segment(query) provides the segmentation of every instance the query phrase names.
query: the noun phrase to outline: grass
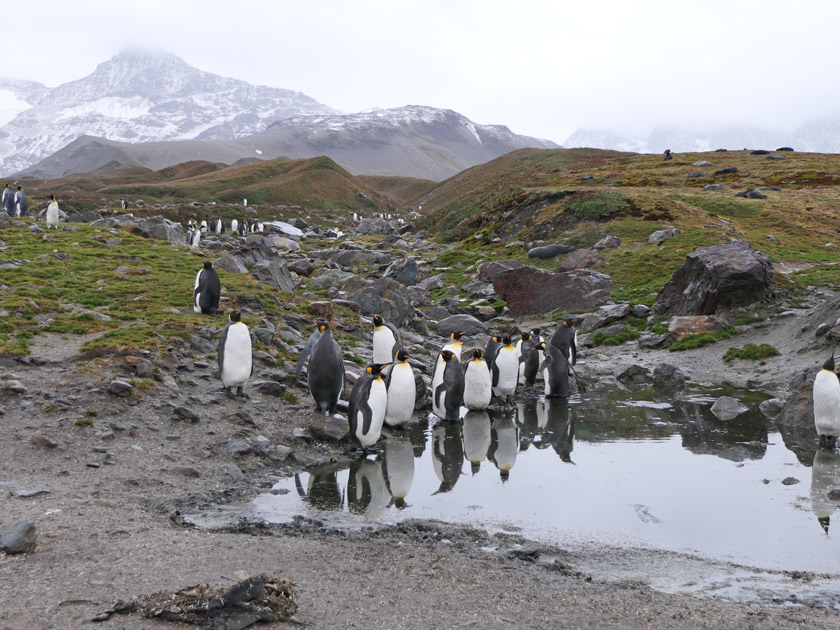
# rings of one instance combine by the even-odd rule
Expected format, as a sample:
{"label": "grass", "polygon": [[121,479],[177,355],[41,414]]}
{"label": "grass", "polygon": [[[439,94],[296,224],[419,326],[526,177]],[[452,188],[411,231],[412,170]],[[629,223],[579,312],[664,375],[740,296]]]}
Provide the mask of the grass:
{"label": "grass", "polygon": [[728,327],[722,331],[702,333],[688,336],[670,346],[669,351],[674,352],[696,349],[716,342],[722,340],[727,339],[733,335],[735,331],[732,327]]}
{"label": "grass", "polygon": [[632,329],[626,329],[618,333],[613,334],[602,332],[596,332],[593,337],[593,345],[596,346],[602,345],[609,346],[615,346],[620,345],[628,341],[634,340],[640,338],[640,332]]}
{"label": "grass", "polygon": [[753,360],[762,360],[766,358],[779,355],[780,353],[776,348],[768,344],[762,344],[758,345],[749,343],[742,348],[738,348],[730,347],[724,355],[722,359],[726,362],[730,362],[736,359]]}

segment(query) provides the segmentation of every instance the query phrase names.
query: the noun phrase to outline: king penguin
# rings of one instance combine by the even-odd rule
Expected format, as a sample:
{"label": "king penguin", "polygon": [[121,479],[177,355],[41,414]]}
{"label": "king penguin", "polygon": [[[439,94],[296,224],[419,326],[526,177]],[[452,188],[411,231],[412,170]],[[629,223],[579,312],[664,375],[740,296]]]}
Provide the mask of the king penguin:
{"label": "king penguin", "polygon": [[373,362],[385,364],[393,362],[398,352],[401,348],[401,340],[400,335],[397,329],[393,324],[386,322],[382,316],[378,314],[373,316]]}
{"label": "king penguin", "polygon": [[816,431],[819,437],[819,447],[834,448],[837,436],[840,435],[840,382],[834,371],[835,366],[834,353],[827,359],[816,376],[813,385],[813,397],[814,419]]}
{"label": "king penguin", "polygon": [[530,332],[521,332],[521,338],[517,343],[517,355],[519,360],[518,383],[520,385],[533,387],[534,385],[540,363],[540,358],[537,353],[528,352],[530,349],[539,343],[539,337]]}
{"label": "king penguin", "polygon": [[440,352],[447,351],[451,352],[458,361],[460,361],[462,346],[461,338],[467,334],[466,332],[453,332],[450,336],[450,341],[445,344],[441,349],[438,354],[435,361],[431,385],[433,394],[436,390],[437,386],[443,382],[443,377],[445,365],[441,357]]}
{"label": "king penguin", "polygon": [[486,345],[484,353],[484,358],[489,368],[492,368],[492,365],[498,352],[501,347],[502,335],[492,335]]}
{"label": "king penguin", "polygon": [[567,320],[563,320],[561,324],[553,334],[550,340],[550,344],[561,350],[566,358],[570,365],[574,366],[576,364],[577,342],[577,333],[574,327]]}
{"label": "king penguin", "polygon": [[189,247],[194,249],[199,247],[201,235],[201,232],[195,224],[193,224],[188,228],[187,235],[188,243]]}
{"label": "king penguin", "polygon": [[492,386],[490,369],[484,359],[482,350],[474,349],[472,358],[464,364],[464,391],[463,398],[464,406],[471,410],[485,410],[489,406],[492,395]]}
{"label": "king penguin", "polygon": [[57,229],[59,218],[59,205],[52,193],[49,196],[50,201],[46,210],[46,225],[48,229]]}
{"label": "king penguin", "polygon": [[388,372],[386,379],[387,397],[387,404],[384,422],[391,427],[397,427],[405,425],[412,417],[416,400],[416,389],[414,372],[407,360],[411,357],[404,350],[398,350],[396,357],[396,362]]}
{"label": "king penguin", "polygon": [[383,364],[371,364],[366,367],[366,371],[355,383],[350,395],[348,416],[351,438],[356,445],[365,451],[376,443],[380,437],[387,406],[387,389],[381,375]]}
{"label": "king penguin", "polygon": [[14,216],[14,191],[11,183],[7,183],[2,193],[2,208],[6,211],[8,216]]}
{"label": "king penguin", "polygon": [[15,215],[18,217],[28,217],[28,201],[26,195],[22,186],[18,186],[15,195]]}
{"label": "king penguin", "polygon": [[309,361],[308,376],[308,386],[318,409],[323,415],[327,415],[335,406],[344,388],[345,382],[345,371],[341,349],[333,337],[329,324],[325,321],[319,319],[315,325],[321,333],[311,350]]}
{"label": "king penguin", "polygon": [[194,287],[194,311],[197,313],[215,315],[218,310],[220,297],[220,281],[217,273],[213,266],[211,261],[204,261],[202,269],[197,272]]}
{"label": "king penguin", "polygon": [[238,223],[237,219],[233,219],[232,218],[230,231],[232,235],[233,234],[238,235]]}
{"label": "king penguin", "polygon": [[234,388],[237,396],[244,396],[244,386],[253,372],[251,335],[248,328],[241,320],[241,309],[232,311],[229,317],[230,321],[224,329],[219,342],[218,351],[218,361],[221,380],[228,398],[234,398]]}
{"label": "king penguin", "polygon": [[570,393],[569,380],[569,363],[562,351],[553,345],[543,342],[527,351],[536,355],[539,350],[544,351],[544,358],[540,369],[543,375],[544,385],[544,393],[547,398],[568,398]]}
{"label": "king penguin", "polygon": [[840,455],[833,449],[819,448],[815,453],[811,471],[812,478],[810,491],[811,507],[813,512],[826,534],[829,534],[830,517],[838,508],[836,500],[831,500],[840,479]]}
{"label": "king penguin", "polygon": [[460,408],[463,400],[464,386],[464,376],[458,359],[452,351],[448,350],[439,351],[443,365],[441,382],[432,388],[432,407],[433,413],[443,420],[456,421],[460,419]]}
{"label": "king penguin", "polygon": [[518,382],[518,374],[519,362],[516,354],[516,350],[512,343],[509,335],[503,335],[501,343],[501,347],[499,348],[491,367],[493,394],[500,398],[504,397],[506,403],[512,402],[512,397],[516,389]]}

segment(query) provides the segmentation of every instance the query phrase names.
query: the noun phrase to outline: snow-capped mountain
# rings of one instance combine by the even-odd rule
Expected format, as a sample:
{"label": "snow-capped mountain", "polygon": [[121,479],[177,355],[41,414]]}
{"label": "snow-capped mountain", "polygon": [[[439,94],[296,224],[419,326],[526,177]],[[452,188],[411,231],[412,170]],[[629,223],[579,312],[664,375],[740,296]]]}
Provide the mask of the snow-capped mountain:
{"label": "snow-capped mountain", "polygon": [[334,113],[333,109],[299,92],[262,86],[201,71],[189,65],[175,55],[128,50],[99,65],[93,73],[84,78],[50,89],[39,84],[7,81],[0,82],[0,112],[18,112],[0,128],[0,173],[11,173],[25,168],[60,149],[80,136],[88,135],[129,142],[198,139],[219,140],[232,139],[259,132],[275,121],[289,116]]}
{"label": "snow-capped mountain", "polygon": [[22,174],[43,178],[54,178],[73,173],[89,172],[117,164],[146,167],[155,170],[186,161],[198,159],[231,164],[245,158],[271,159],[279,157],[306,158],[327,155],[353,174],[398,175],[440,180],[519,148],[557,148],[554,143],[518,135],[501,125],[478,125],[455,111],[419,106],[407,106],[402,108],[373,110],[356,114],[316,116],[296,116],[276,122],[260,133],[232,140],[219,141],[142,142],[136,143],[116,142],[89,136],[79,138],[47,158],[25,169]]}

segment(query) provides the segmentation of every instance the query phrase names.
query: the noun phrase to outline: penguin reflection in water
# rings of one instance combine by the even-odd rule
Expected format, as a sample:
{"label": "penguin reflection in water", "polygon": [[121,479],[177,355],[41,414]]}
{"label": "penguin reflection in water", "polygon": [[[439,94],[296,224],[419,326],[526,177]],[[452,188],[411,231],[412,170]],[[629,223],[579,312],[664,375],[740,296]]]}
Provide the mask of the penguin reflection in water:
{"label": "penguin reflection in water", "polygon": [[816,431],[819,437],[819,447],[834,449],[840,430],[840,382],[834,370],[835,366],[834,353],[824,363],[821,370],[817,373],[813,385],[813,397],[814,419]]}
{"label": "penguin reflection in water", "polygon": [[230,321],[222,332],[218,349],[218,360],[220,377],[227,396],[232,399],[236,396],[245,397],[244,386],[253,372],[252,355],[252,346],[250,332],[247,326],[241,322],[241,309],[232,311],[229,317]]}
{"label": "penguin reflection in water", "polygon": [[837,508],[837,501],[832,499],[833,494],[840,485],[840,455],[833,449],[819,448],[815,454],[811,471],[812,476],[810,492],[811,506],[813,512],[826,534],[829,534],[830,517]]}
{"label": "penguin reflection in water", "polygon": [[307,374],[308,386],[318,409],[324,416],[333,410],[344,388],[345,382],[345,369],[341,350],[338,344],[333,338],[330,326],[326,321],[319,320],[315,322],[319,334],[311,349]]}
{"label": "penguin reflection in water", "polygon": [[384,364],[371,364],[366,367],[366,373],[357,379],[350,396],[348,417],[351,437],[354,444],[365,452],[379,440],[385,416],[388,396],[386,386],[381,374]]}
{"label": "penguin reflection in water", "polygon": [[194,285],[194,311],[197,313],[215,315],[219,309],[220,291],[220,281],[218,275],[210,261],[204,261],[202,269],[197,272]]}
{"label": "penguin reflection in water", "polygon": [[519,435],[515,417],[516,411],[500,413],[494,417],[491,426],[491,443],[488,453],[487,459],[493,462],[500,472],[500,479],[504,482],[509,479],[510,472],[514,467],[519,447]]}
{"label": "penguin reflection in water", "polygon": [[444,493],[451,491],[461,475],[464,461],[464,452],[461,434],[461,424],[446,422],[439,422],[432,428],[432,444],[433,466],[440,483],[438,490],[432,494]]}

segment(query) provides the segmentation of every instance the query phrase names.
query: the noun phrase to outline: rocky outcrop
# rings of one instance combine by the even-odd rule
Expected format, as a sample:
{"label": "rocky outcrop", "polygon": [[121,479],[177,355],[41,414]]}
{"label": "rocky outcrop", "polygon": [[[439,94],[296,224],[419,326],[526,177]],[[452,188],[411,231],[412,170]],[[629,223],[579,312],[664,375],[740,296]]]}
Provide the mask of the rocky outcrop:
{"label": "rocky outcrop", "polygon": [[493,280],[494,291],[505,301],[512,316],[543,314],[555,310],[589,310],[599,306],[609,299],[611,284],[610,278],[605,274],[586,269],[557,273],[528,266],[501,272]]}
{"label": "rocky outcrop", "polygon": [[363,218],[359,223],[355,231],[355,235],[385,235],[394,234],[396,231],[387,221],[381,218]]}
{"label": "rocky outcrop", "polygon": [[494,261],[483,263],[478,270],[478,279],[482,281],[492,282],[497,275],[508,270],[521,268],[524,266],[521,262],[514,260],[510,260],[508,261]]}
{"label": "rocky outcrop", "polygon": [[448,339],[453,332],[463,332],[469,335],[481,334],[487,331],[487,326],[482,322],[473,316],[466,314],[455,314],[441,320],[437,323],[436,331],[438,335]]}
{"label": "rocky outcrop", "polygon": [[577,328],[582,331],[591,331],[597,329],[626,317],[631,313],[631,307],[629,304],[613,304],[602,306],[592,313],[587,313]]}
{"label": "rocky outcrop", "polygon": [[729,320],[720,317],[710,316],[678,316],[672,318],[669,324],[668,330],[673,339],[678,341],[689,336],[705,333],[712,333],[724,330],[729,324]]}
{"label": "rocky outcrop", "polygon": [[566,255],[560,267],[565,271],[577,269],[590,268],[596,264],[599,258],[598,249],[579,249]]}
{"label": "rocky outcrop", "polygon": [[406,286],[411,286],[416,284],[419,278],[419,268],[416,261],[412,256],[405,259],[394,261],[386,270],[383,275],[385,277],[391,277],[398,282]]}
{"label": "rocky outcrop", "polygon": [[379,314],[387,321],[399,327],[411,327],[418,314],[412,305],[403,285],[390,278],[381,278],[365,286],[350,296],[351,300],[359,304],[361,314],[368,316]]}
{"label": "rocky outcrop", "polygon": [[289,268],[285,262],[277,259],[259,261],[252,270],[252,277],[257,281],[277,288],[283,291],[290,292],[294,292],[294,285]]}
{"label": "rocky outcrop", "polygon": [[719,310],[749,305],[772,297],[775,291],[772,266],[769,257],[764,253],[755,251],[743,240],[720,245],[699,248],[687,256],[686,261],[672,276],[658,294],[654,310],[657,314],[692,315],[713,315]]}

